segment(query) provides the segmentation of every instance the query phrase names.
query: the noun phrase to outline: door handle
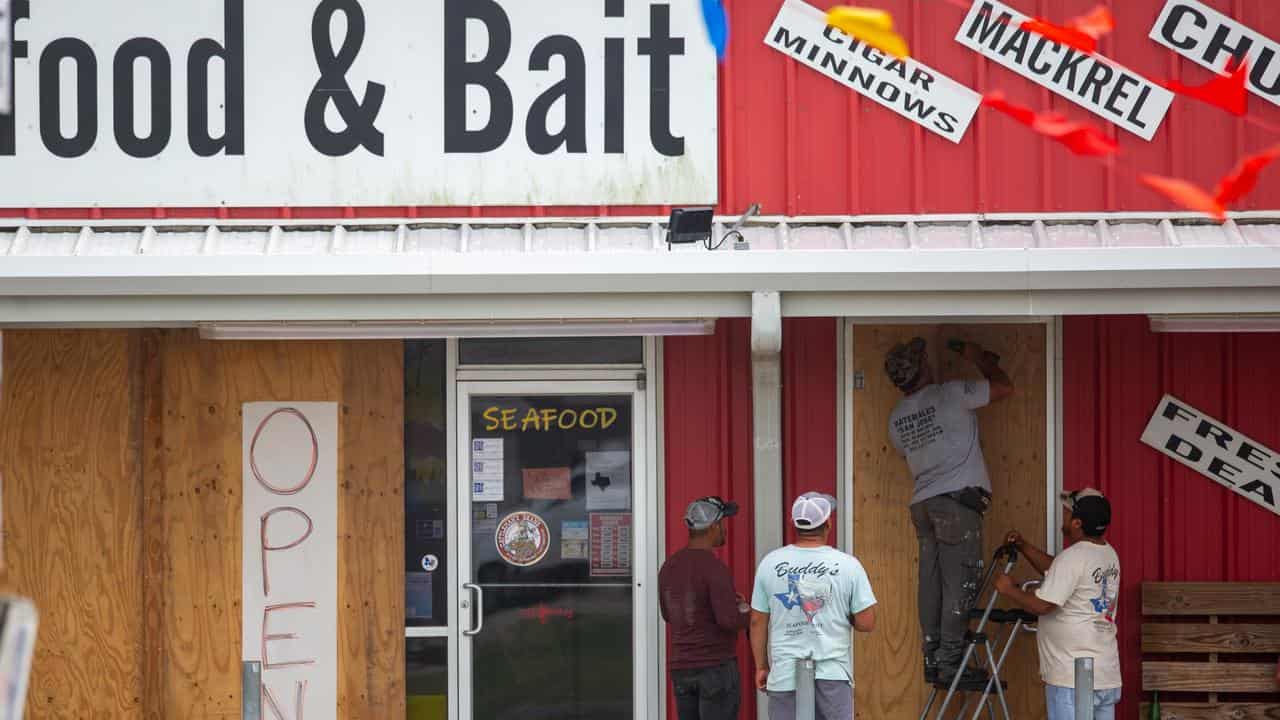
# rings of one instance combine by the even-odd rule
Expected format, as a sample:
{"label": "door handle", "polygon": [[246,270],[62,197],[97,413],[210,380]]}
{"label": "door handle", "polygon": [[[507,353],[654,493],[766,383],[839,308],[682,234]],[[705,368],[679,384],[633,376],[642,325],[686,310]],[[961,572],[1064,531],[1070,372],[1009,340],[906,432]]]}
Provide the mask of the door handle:
{"label": "door handle", "polygon": [[476,636],[483,630],[483,615],[484,611],[483,598],[483,589],[478,585],[471,583],[463,583],[463,588],[472,592],[476,600],[474,613],[476,621],[474,628],[467,630],[463,630],[462,634],[466,636]]}

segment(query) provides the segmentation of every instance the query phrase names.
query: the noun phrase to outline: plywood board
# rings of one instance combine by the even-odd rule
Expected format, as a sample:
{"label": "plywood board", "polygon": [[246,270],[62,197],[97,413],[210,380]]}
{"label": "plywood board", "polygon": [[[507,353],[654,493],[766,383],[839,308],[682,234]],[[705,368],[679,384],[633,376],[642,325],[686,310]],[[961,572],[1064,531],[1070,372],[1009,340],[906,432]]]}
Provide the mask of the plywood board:
{"label": "plywood board", "polygon": [[339,401],[339,717],[396,717],[404,714],[403,661],[402,482],[402,354],[401,343],[205,342],[189,331],[162,331],[157,342],[161,376],[147,407],[159,406],[156,461],[164,481],[150,501],[160,506],[148,513],[160,518],[163,577],[159,614],[166,631],[159,650],[166,666],[164,717],[240,717],[241,554],[241,405],[247,401]]}
{"label": "plywood board", "polygon": [[[1253,624],[1235,623],[1221,624],[1199,623],[1185,624],[1163,623],[1143,623],[1142,628],[1142,653],[1280,653],[1280,624]],[[1280,615],[1280,606],[1274,612]]]}
{"label": "plywood board", "polygon": [[[1007,530],[1015,528],[1040,545],[1046,533],[1047,370],[1044,325],[1022,325],[958,325],[856,326],[852,335],[853,368],[863,381],[853,391],[853,442],[854,552],[866,567],[879,600],[877,632],[855,640],[856,709],[859,717],[891,720],[917,718],[929,692],[923,682],[921,644],[917,606],[917,545],[908,510],[913,484],[905,462],[890,444],[887,432],[889,414],[901,395],[882,371],[885,353],[895,344],[917,335],[927,340],[931,360],[940,381],[981,376],[974,367],[944,347],[948,337],[976,341],[1002,356],[1002,364],[1018,388],[1014,397],[979,411],[983,449],[993,487],[993,506],[987,517],[984,536],[987,561]],[[1009,704],[1014,717],[1042,717],[1044,709],[1034,638],[1028,634],[1020,640],[1008,662]],[[1032,577],[1024,563],[1014,572],[1017,579]]]}
{"label": "plywood board", "polygon": [[1142,584],[1142,614],[1147,615],[1273,615],[1280,614],[1280,583],[1164,582],[1147,582]]}
{"label": "plywood board", "polygon": [[126,331],[4,331],[4,391],[0,404],[0,471],[4,476],[5,567],[0,577],[0,590],[32,597],[41,616],[27,704],[29,718],[105,717],[126,719],[142,717],[144,638],[142,583],[138,578],[142,563],[139,454],[138,347]]}
{"label": "plywood board", "polygon": [[[1160,720],[1280,720],[1280,703],[1160,703]],[[1139,718],[1150,718],[1150,703],[1142,703]]]}
{"label": "plywood board", "polygon": [[1144,661],[1142,665],[1142,689],[1149,690],[1188,692],[1249,693],[1272,693],[1280,690],[1275,678],[1275,665],[1271,663],[1166,662],[1156,662]]}

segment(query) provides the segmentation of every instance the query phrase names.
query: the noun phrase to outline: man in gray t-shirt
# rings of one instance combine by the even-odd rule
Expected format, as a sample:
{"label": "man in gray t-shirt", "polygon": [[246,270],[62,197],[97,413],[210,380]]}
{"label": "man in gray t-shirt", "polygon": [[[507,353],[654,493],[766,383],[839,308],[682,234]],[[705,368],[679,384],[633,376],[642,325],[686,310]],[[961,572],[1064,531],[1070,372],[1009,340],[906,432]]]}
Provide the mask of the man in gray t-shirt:
{"label": "man in gray t-shirt", "polygon": [[[969,612],[975,600],[982,573],[982,520],[990,501],[991,486],[981,448],[976,410],[1011,394],[1014,388],[1007,374],[998,367],[999,357],[975,344],[952,341],[951,347],[975,364],[985,379],[934,383],[924,340],[918,337],[906,344],[898,344],[886,355],[886,374],[904,395],[889,416],[889,440],[906,459],[915,483],[910,511],[919,544],[919,579],[918,596],[926,683],[948,682],[960,669]],[[985,674],[975,668],[964,669],[963,681],[985,680]]]}

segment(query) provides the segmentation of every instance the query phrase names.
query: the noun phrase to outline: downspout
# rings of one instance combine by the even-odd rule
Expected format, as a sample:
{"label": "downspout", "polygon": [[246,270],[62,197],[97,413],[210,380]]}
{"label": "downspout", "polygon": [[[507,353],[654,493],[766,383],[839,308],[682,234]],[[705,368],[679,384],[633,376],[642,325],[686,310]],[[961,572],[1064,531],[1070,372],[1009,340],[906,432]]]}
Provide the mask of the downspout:
{"label": "downspout", "polygon": [[[751,327],[753,434],[754,547],[757,566],[766,553],[781,546],[783,537],[782,516],[782,482],[781,371],[782,323],[779,292],[754,292],[752,296],[752,323]],[[763,693],[758,693],[757,715],[760,720],[768,720],[768,704]],[[754,677],[746,679],[754,684]]]}

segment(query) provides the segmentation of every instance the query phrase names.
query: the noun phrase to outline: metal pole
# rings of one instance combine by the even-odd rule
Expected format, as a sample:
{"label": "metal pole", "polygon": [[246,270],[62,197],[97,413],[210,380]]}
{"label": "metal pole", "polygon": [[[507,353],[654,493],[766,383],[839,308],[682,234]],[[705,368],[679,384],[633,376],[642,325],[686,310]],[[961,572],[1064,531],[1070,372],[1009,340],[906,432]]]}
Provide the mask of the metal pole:
{"label": "metal pole", "polygon": [[1094,659],[1090,657],[1075,658],[1075,686],[1074,690],[1075,706],[1075,720],[1094,720],[1093,688],[1094,684]]}
{"label": "metal pole", "polygon": [[796,695],[796,720],[816,720],[816,662],[811,658],[796,660]]}

